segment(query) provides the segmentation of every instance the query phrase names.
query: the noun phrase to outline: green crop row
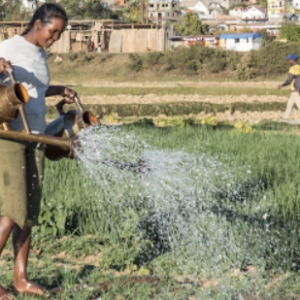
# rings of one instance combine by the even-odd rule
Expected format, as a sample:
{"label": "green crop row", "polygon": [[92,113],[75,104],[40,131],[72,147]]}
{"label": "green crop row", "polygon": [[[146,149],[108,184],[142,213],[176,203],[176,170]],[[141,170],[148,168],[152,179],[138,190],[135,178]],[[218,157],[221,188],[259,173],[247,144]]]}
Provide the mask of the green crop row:
{"label": "green crop row", "polygon": [[[182,102],[180,103],[170,103],[148,104],[110,104],[98,105],[86,104],[85,108],[93,112],[97,116],[108,115],[116,113],[121,117],[127,117],[134,116],[138,117],[149,116],[157,116],[161,114],[169,116],[187,115],[192,114],[196,115],[202,112],[209,113],[215,113],[229,111],[233,114],[235,111],[246,112],[283,111],[285,110],[286,103],[274,102],[263,103],[255,102],[251,103],[239,102],[225,104],[190,102]],[[48,106],[47,111],[48,117],[55,117],[57,113],[55,106]]]}

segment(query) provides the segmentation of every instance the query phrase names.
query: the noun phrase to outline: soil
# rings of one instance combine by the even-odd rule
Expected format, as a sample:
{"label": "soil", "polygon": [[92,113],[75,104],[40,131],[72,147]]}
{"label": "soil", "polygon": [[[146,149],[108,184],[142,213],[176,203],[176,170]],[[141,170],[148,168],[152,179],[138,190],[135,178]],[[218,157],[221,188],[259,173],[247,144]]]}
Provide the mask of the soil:
{"label": "soil", "polygon": [[[278,102],[283,103],[287,102],[287,97],[283,96],[270,95],[260,96],[250,96],[244,95],[234,96],[230,95],[216,96],[186,95],[171,94],[163,95],[150,94],[137,96],[120,94],[116,96],[97,95],[91,96],[87,96],[80,98],[83,104],[139,104],[175,103],[178,102],[199,102],[225,104],[236,102],[250,103],[257,102],[263,103],[274,102]],[[122,86],[135,87],[158,87],[181,86],[227,86],[265,88],[273,88],[277,86],[279,82],[273,81],[245,82],[168,82],[159,83],[161,82],[120,82],[116,83],[107,81],[108,82],[92,82],[82,85],[97,86],[113,86],[118,87]],[[281,111],[251,112],[243,113],[236,111],[232,114],[229,110],[225,112],[216,114],[217,121],[230,121],[234,122],[240,120],[244,122],[257,123],[264,120],[282,121],[283,116],[283,112]],[[300,119],[300,111],[294,109],[290,117],[291,120],[295,120]],[[55,105],[58,101],[56,97],[51,97],[46,100],[47,105]],[[207,116],[204,112],[196,116],[201,119]]]}
{"label": "soil", "polygon": [[[171,94],[163,95],[150,94],[144,95],[125,95],[120,94],[115,96],[98,95],[92,96],[87,96],[81,97],[81,102],[84,104],[148,104],[186,102],[195,102],[214,103],[223,104],[237,102],[242,102],[246,103],[259,102],[263,103],[272,102],[287,102],[287,97],[283,96],[270,95],[268,96],[251,96],[245,95],[233,96],[229,95],[217,96],[186,95]],[[58,101],[56,98],[52,97],[46,100],[47,105],[55,105]]]}
{"label": "soil", "polygon": [[[129,81],[125,82],[115,81],[92,81],[88,80],[79,84],[85,87],[162,87],[160,88],[167,87],[205,87],[210,86],[241,87],[266,88],[272,89],[276,89],[279,83],[282,83],[278,81],[183,81],[165,82],[153,81],[135,82]],[[63,84],[69,86],[78,84],[74,81],[63,82],[65,83]],[[56,85],[62,84],[60,82],[52,81],[51,84]]]}

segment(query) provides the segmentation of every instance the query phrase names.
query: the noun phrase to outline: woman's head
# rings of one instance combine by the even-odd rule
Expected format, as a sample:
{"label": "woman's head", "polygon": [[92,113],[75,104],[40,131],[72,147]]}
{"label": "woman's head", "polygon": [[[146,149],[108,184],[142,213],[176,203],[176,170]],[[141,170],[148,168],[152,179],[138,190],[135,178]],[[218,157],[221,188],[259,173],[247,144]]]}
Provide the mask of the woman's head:
{"label": "woman's head", "polygon": [[64,30],[68,20],[65,10],[61,6],[57,4],[50,3],[46,3],[39,7],[35,12],[29,24],[27,30],[22,35],[30,35],[32,40],[36,45],[41,47],[48,48],[56,41],[59,39],[61,34]]}

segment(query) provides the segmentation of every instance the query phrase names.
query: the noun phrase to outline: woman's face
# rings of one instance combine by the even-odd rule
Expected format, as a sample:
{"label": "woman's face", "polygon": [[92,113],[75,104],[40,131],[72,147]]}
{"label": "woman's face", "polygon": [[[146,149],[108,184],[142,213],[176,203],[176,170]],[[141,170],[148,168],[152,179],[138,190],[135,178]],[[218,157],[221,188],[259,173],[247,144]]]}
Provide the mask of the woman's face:
{"label": "woman's face", "polygon": [[42,24],[39,19],[36,23],[36,39],[37,45],[44,48],[48,48],[52,46],[55,41],[59,40],[61,34],[65,29],[66,24],[64,20],[60,18],[53,18],[49,23],[43,24]]}

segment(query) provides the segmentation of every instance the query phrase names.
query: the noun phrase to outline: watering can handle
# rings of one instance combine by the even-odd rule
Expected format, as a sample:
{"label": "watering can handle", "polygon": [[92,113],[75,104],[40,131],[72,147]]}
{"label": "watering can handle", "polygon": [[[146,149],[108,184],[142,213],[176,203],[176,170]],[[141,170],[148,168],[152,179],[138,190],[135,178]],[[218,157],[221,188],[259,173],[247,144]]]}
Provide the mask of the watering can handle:
{"label": "watering can handle", "polygon": [[84,112],[84,109],[77,95],[75,95],[75,104],[76,104],[78,109],[81,113]]}
{"label": "watering can handle", "polygon": [[16,81],[13,71],[6,68],[5,69],[8,74],[12,84],[16,83]]}

